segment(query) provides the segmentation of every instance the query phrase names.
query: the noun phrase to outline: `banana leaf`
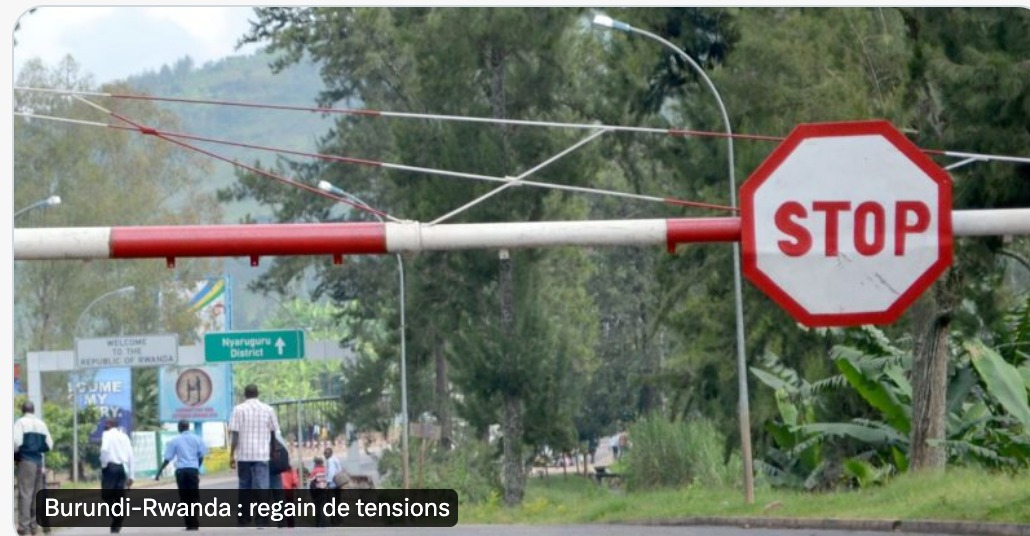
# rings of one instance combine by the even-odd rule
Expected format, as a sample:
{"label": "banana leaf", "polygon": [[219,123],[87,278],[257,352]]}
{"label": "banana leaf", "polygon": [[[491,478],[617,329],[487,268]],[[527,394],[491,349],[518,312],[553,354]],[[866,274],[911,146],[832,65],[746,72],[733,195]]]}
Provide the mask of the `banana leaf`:
{"label": "banana leaf", "polygon": [[974,367],[984,382],[990,395],[997,400],[1008,413],[1023,425],[1024,430],[1030,429],[1030,407],[1027,396],[1027,386],[1018,370],[1013,366],[1005,361],[997,352],[985,345],[980,341],[966,341],[964,345],[970,356]]}
{"label": "banana leaf", "polygon": [[886,422],[897,431],[907,435],[910,430],[911,421],[908,408],[901,404],[895,395],[888,390],[885,384],[875,379],[871,378],[847,359],[836,359],[838,368],[855,390],[872,406],[881,411]]}
{"label": "banana leaf", "polygon": [[897,430],[885,424],[878,425],[850,423],[813,423],[797,427],[797,430],[807,433],[822,434],[830,436],[847,436],[871,445],[896,444],[904,444],[909,440]]}

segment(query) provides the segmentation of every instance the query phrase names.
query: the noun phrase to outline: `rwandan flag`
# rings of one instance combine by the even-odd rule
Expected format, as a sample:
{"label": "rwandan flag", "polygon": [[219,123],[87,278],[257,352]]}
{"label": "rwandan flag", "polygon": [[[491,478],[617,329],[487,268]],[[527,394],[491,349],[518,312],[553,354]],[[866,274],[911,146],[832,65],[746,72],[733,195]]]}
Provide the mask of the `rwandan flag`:
{"label": "rwandan flag", "polygon": [[231,292],[227,292],[228,286],[228,276],[224,277],[207,279],[199,282],[197,289],[190,298],[187,305],[189,310],[201,317],[201,328],[202,332],[231,330]]}

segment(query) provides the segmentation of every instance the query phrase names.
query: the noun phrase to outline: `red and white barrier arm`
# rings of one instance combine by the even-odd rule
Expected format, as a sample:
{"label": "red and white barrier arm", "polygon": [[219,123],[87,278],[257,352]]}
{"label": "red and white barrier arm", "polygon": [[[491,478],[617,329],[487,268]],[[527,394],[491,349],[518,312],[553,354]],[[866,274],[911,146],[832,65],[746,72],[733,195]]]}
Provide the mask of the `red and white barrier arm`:
{"label": "red and white barrier arm", "polygon": [[[570,246],[624,246],[663,245],[670,249],[685,243],[731,242],[740,240],[741,230],[739,217],[718,218],[528,222],[427,225],[415,222],[393,223],[348,222],[343,223],[61,228],[23,228],[14,230],[14,260],[129,258],[164,258],[172,262],[177,258],[250,256],[254,262],[261,256],[331,255],[338,259],[344,255],[377,254],[474,249],[507,249]],[[1030,209],[953,211],[953,231],[956,236],[1030,235]]]}

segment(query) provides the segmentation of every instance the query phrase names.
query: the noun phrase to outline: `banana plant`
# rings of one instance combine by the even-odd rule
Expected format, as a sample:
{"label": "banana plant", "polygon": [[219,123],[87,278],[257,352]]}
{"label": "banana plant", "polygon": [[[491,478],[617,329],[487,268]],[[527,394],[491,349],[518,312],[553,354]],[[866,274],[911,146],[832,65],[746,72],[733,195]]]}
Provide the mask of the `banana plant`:
{"label": "banana plant", "polygon": [[[780,418],[765,425],[775,444],[761,466],[773,484],[811,489],[821,473],[836,462],[826,459],[824,446],[827,441],[845,441],[865,448],[859,455],[839,462],[845,477],[860,486],[876,484],[908,468],[908,460],[912,389],[908,379],[912,353],[897,348],[877,328],[863,328],[851,345],[834,347],[831,354],[840,374],[811,384],[770,354],[763,361],[764,368],[751,368],[755,377],[775,391]],[[1028,307],[1018,310],[1011,323],[1012,329],[1001,337],[1004,354],[979,340],[969,340],[961,344],[963,352],[955,358],[955,370],[948,389],[947,406],[947,438],[943,442],[952,461],[997,468],[1016,468],[1030,465],[1030,360],[1024,350],[1030,346],[1030,322],[1027,318]],[[825,389],[846,387],[853,390],[880,415],[880,419],[854,419],[848,422],[815,422],[814,411]]]}
{"label": "banana plant", "polygon": [[[800,427],[815,420],[815,410],[818,394],[829,385],[825,382],[818,382],[814,385],[800,378],[794,370],[781,364],[778,356],[768,351],[763,359],[764,368],[751,367],[751,371],[759,381],[773,389],[780,419],[766,422],[765,428],[775,445],[767,450],[766,459],[755,461],[758,467],[773,486],[813,490],[826,485],[828,464],[824,459],[822,445],[823,437],[816,433],[805,431]],[[839,383],[839,379],[830,379]]]}

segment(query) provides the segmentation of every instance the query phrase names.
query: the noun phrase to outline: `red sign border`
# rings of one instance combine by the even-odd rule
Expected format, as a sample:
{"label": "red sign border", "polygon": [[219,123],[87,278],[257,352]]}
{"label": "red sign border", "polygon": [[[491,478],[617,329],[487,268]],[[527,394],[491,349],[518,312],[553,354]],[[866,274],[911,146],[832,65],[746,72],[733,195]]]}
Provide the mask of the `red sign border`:
{"label": "red sign border", "polygon": [[[887,120],[799,124],[750,176],[740,189],[743,257],[742,270],[745,276],[768,296],[789,312],[794,319],[809,327],[842,327],[869,324],[887,324],[895,322],[912,303],[951,265],[953,257],[952,210],[952,182],[949,174],[926,155]],[[938,227],[939,247],[938,259],[899,296],[889,308],[879,312],[819,314],[809,313],[805,308],[758,268],[754,216],[754,197],[757,190],[800,144],[804,140],[814,138],[857,136],[861,135],[880,135],[886,139],[936,183],[939,197]]]}

